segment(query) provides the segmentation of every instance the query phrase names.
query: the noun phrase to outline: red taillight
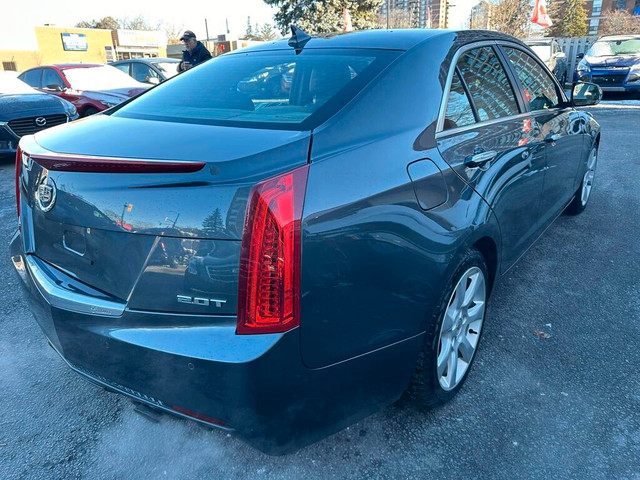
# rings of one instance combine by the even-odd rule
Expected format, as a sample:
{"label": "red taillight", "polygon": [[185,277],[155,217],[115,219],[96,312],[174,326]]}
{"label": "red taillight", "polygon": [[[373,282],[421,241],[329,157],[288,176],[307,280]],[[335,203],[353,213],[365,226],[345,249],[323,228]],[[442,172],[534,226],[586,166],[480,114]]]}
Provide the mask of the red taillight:
{"label": "red taillight", "polygon": [[15,170],[15,183],[16,203],[17,213],[18,219],[20,216],[20,181],[22,158],[22,149],[18,146],[16,151]]}
{"label": "red taillight", "polygon": [[301,220],[307,180],[308,166],[303,166],[280,176],[259,183],[252,188],[249,197],[243,235],[240,265],[237,334],[244,334],[285,332],[299,325],[301,241]]}

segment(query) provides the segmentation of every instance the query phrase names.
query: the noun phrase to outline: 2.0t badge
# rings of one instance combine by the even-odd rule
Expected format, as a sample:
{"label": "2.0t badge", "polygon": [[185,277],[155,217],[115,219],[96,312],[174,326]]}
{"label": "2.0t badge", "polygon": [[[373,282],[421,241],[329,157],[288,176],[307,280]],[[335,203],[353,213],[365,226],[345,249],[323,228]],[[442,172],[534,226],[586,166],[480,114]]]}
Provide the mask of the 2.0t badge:
{"label": "2.0t badge", "polygon": [[35,193],[35,198],[37,206],[44,212],[51,210],[55,204],[57,189],[54,181],[47,175],[40,180],[38,187]]}

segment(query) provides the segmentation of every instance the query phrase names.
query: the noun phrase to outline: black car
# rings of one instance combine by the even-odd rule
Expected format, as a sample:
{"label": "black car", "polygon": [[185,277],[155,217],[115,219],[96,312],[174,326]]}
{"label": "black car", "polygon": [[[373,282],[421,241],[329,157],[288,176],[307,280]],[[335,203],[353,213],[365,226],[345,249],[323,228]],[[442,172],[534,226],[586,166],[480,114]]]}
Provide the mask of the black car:
{"label": "black car", "polygon": [[[597,166],[600,126],[588,112],[573,107],[597,103],[602,92],[596,84],[578,83],[568,97],[542,61],[520,40],[493,31],[420,30],[359,32],[313,39],[297,31],[291,39],[222,55],[97,116],[60,129],[21,139],[16,175],[19,225],[10,245],[11,258],[41,329],[70,367],[92,381],[157,409],[231,431],[268,453],[283,453],[336,431],[399,399],[407,390],[424,406],[441,405],[461,390],[477,356],[491,289],[562,212],[578,214],[588,206]],[[246,82],[267,72],[287,73],[290,88],[250,88]]]}
{"label": "black car", "polygon": [[121,60],[114,62],[110,62],[109,64],[119,69],[141,83],[157,84],[174,76],[178,73],[177,69],[180,59],[155,57],[153,58],[148,58]]}
{"label": "black car", "polygon": [[78,118],[78,114],[75,107],[69,102],[51,95],[38,92],[20,80],[12,72],[0,72],[0,156],[15,154],[20,138],[24,135],[32,134],[53,126],[62,124]]}

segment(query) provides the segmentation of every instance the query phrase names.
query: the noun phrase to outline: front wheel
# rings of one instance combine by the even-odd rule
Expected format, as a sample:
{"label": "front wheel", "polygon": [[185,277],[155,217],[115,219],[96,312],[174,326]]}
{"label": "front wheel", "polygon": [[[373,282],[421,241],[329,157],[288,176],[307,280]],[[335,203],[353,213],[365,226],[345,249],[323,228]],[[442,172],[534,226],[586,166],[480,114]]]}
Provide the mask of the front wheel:
{"label": "front wheel", "polygon": [[573,200],[566,209],[566,213],[572,215],[576,215],[582,212],[586,207],[589,200],[594,180],[597,163],[598,149],[594,146],[588,157],[586,170],[580,185],[575,195]]}
{"label": "front wheel", "polygon": [[410,396],[424,406],[431,407],[440,405],[451,399],[461,387],[467,377],[480,341],[489,291],[487,267],[483,257],[476,249],[468,249],[447,286],[439,306],[433,316],[430,328],[426,335],[409,391]]}

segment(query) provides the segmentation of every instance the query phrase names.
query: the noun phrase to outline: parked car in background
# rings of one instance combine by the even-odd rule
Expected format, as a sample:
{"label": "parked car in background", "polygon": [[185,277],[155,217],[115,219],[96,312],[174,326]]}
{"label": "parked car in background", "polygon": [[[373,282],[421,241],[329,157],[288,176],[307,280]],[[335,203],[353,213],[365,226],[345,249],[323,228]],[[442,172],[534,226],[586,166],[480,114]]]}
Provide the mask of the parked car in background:
{"label": "parked car in background", "polygon": [[74,105],[63,99],[44,94],[35,90],[17,78],[14,72],[8,72],[0,71],[0,155],[15,154],[20,138],[24,135],[30,135],[51,127],[69,122],[78,118],[78,114]]}
{"label": "parked car in background", "polygon": [[568,78],[568,63],[565,53],[561,50],[557,40],[551,37],[542,37],[540,38],[533,38],[525,39],[524,43],[528,45],[546,65],[549,69],[556,77],[564,88]]}
{"label": "parked car in background", "polygon": [[[225,54],[157,86],[145,94],[92,119],[22,139],[17,157],[18,228],[10,244],[11,259],[29,296],[34,315],[53,347],[74,370],[96,383],[157,409],[231,431],[269,453],[288,452],[336,431],[397,400],[407,389],[422,406],[437,406],[449,400],[461,389],[476,355],[492,288],[563,211],[578,215],[589,204],[597,163],[600,127],[591,115],[573,106],[598,103],[602,91],[595,84],[577,83],[570,100],[540,59],[521,41],[498,32],[426,30],[362,31],[317,39],[298,32],[290,39]],[[290,89],[248,88],[247,81],[273,71],[290,75]],[[69,198],[83,199],[86,212],[73,214]]]}
{"label": "parked car in background", "polygon": [[138,82],[114,67],[100,64],[60,64],[55,65],[36,67],[22,72],[18,77],[23,81],[35,89],[60,97],[74,104],[80,116],[85,117],[112,107],[141,93],[150,87],[150,85]]}
{"label": "parked car in background", "polygon": [[172,58],[161,58],[156,57],[152,58],[147,58],[123,60],[108,63],[133,78],[138,82],[152,84],[157,84],[174,76],[178,73],[177,68],[181,60]]}
{"label": "parked car in background", "polygon": [[592,82],[599,85],[604,92],[631,92],[640,96],[640,35],[617,35],[615,36],[606,36],[599,39],[593,44],[577,65],[577,74],[580,81]]}

